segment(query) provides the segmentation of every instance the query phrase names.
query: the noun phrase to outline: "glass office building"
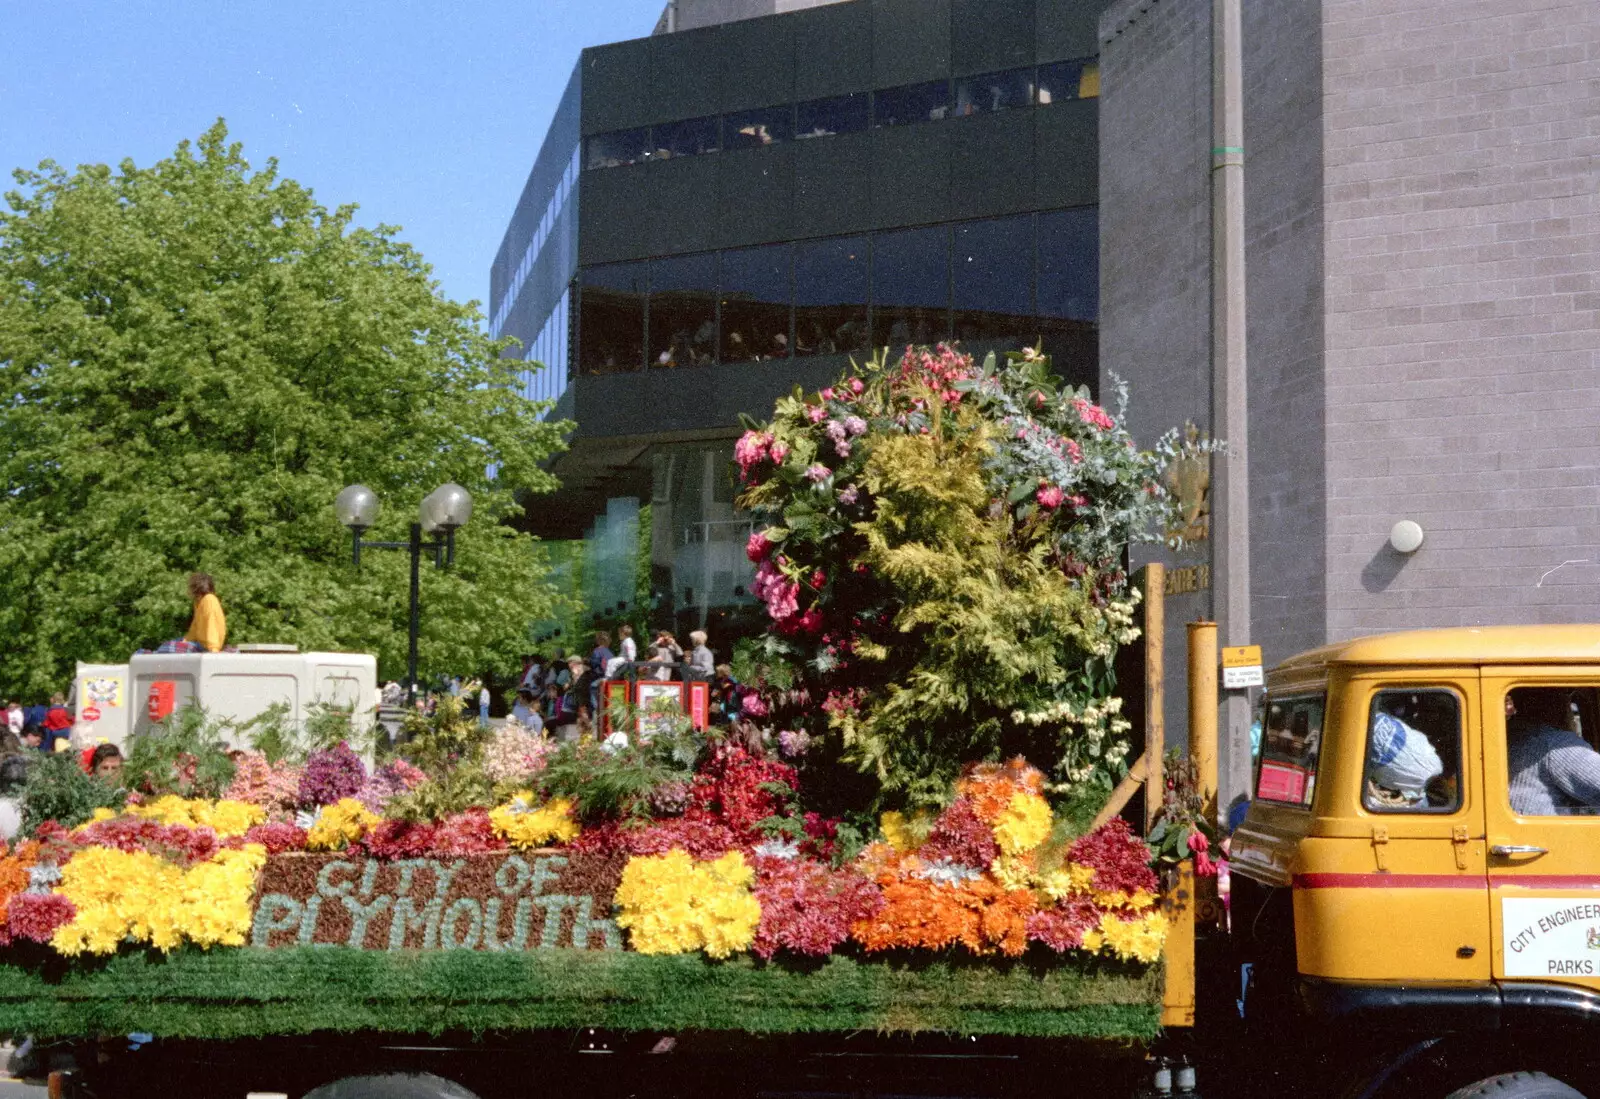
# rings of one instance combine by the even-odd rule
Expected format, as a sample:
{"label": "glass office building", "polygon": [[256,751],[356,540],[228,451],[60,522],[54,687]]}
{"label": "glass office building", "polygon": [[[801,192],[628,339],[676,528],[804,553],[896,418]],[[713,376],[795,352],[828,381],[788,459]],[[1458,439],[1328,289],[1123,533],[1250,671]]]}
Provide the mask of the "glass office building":
{"label": "glass office building", "polygon": [[1096,0],[846,0],[587,49],[574,71],[491,271],[492,330],[521,340],[525,391],[577,425],[570,450],[555,461],[561,492],[530,504],[528,527],[551,538],[604,537],[616,556],[614,517],[647,505],[651,596],[659,612],[687,627],[734,612],[748,600],[741,546],[748,524],[735,509],[728,457],[741,412],[762,417],[792,387],[820,388],[877,347],[955,339],[975,353],[1044,341],[1064,379],[1093,386],[1097,377],[1098,260]]}

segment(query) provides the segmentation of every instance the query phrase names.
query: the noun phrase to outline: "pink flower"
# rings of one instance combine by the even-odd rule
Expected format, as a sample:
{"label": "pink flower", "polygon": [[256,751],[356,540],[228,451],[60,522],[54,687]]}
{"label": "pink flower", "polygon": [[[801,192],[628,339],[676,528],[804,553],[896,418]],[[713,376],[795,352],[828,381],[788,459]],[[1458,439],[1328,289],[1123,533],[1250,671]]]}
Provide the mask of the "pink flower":
{"label": "pink flower", "polygon": [[1083,461],[1083,454],[1081,446],[1074,440],[1070,439],[1066,439],[1065,444],[1067,452],[1073,462],[1077,463]]}
{"label": "pink flower", "polygon": [[781,441],[774,441],[770,448],[770,456],[772,461],[776,464],[781,464],[786,458],[790,452],[789,446]]}
{"label": "pink flower", "polygon": [[767,705],[755,692],[749,692],[744,695],[741,701],[741,710],[749,716],[758,718],[768,716],[769,710]]}
{"label": "pink flower", "polygon": [[862,417],[855,415],[851,415],[844,420],[844,426],[849,435],[853,437],[859,436],[865,433],[868,427],[867,423]]}
{"label": "pink flower", "polygon": [[852,446],[848,441],[840,440],[835,443],[835,450],[838,456],[843,457],[847,457],[851,454]]}
{"label": "pink flower", "polygon": [[826,585],[827,577],[825,570],[821,568],[817,568],[812,574],[809,579],[809,583],[813,590],[820,590]]}
{"label": "pink flower", "polygon": [[858,395],[864,392],[864,383],[858,378],[851,378],[849,381],[849,388],[853,394]]}
{"label": "pink flower", "polygon": [[1194,873],[1199,876],[1206,877],[1215,875],[1217,871],[1216,865],[1209,855],[1209,840],[1198,828],[1191,830],[1187,840],[1188,849],[1195,855]]}
{"label": "pink flower", "polygon": [[818,463],[814,463],[804,471],[805,477],[815,483],[820,483],[828,478],[830,474],[828,468]]}
{"label": "pink flower", "polygon": [[774,441],[770,433],[759,431],[748,431],[735,443],[734,458],[740,468],[742,477],[748,477],[750,471],[768,456],[768,449]]}
{"label": "pink flower", "polygon": [[833,400],[836,392],[830,387],[820,391],[820,397],[824,400]]}
{"label": "pink flower", "polygon": [[859,495],[858,490],[855,486],[847,486],[838,492],[838,498],[840,503],[847,506],[856,504]]}
{"label": "pink flower", "polygon": [[813,406],[809,406],[806,413],[808,420],[813,424],[817,424],[826,419],[828,414],[826,408],[820,404]]}
{"label": "pink flower", "polygon": [[1060,487],[1053,485],[1045,485],[1036,490],[1036,500],[1041,507],[1052,510],[1060,506],[1065,498],[1065,494]]}
{"label": "pink flower", "polygon": [[747,558],[753,563],[759,564],[767,559],[773,548],[773,544],[762,530],[751,533],[747,541],[746,550]]}
{"label": "pink flower", "polygon": [[781,621],[798,613],[798,601],[799,587],[798,583],[781,581],[768,587],[765,599],[768,614],[774,621]]}
{"label": "pink flower", "polygon": [[1082,422],[1087,425],[1102,430],[1112,430],[1115,426],[1115,422],[1101,407],[1081,398],[1075,398],[1072,403]]}

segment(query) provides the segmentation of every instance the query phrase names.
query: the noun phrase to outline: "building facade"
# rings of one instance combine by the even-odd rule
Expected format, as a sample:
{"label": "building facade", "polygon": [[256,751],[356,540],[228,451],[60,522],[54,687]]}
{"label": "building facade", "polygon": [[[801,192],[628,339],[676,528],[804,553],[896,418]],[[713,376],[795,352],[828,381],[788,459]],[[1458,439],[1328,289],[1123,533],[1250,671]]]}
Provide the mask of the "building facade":
{"label": "building facade", "polygon": [[[1600,612],[1600,174],[1600,6],[1589,0],[1293,0],[1243,0],[1252,636],[1269,664],[1307,647],[1379,630],[1502,623],[1594,621]],[[1145,438],[1185,420],[1210,427],[1211,4],[1173,0],[1118,0],[1101,21],[1102,372],[1128,378],[1138,396],[1133,425]],[[1169,601],[1170,645],[1181,644],[1182,622],[1211,614],[1211,592],[1194,581],[1210,558],[1203,543],[1170,561],[1187,580]],[[1415,553],[1399,554],[1387,540],[1398,520],[1418,522],[1426,539]],[[1230,786],[1243,788],[1249,752],[1232,745]]]}
{"label": "building facade", "polygon": [[580,58],[490,272],[493,331],[520,339],[528,396],[555,402],[551,415],[576,422],[570,450],[555,463],[562,491],[531,506],[528,526],[547,537],[584,538],[625,553],[611,526],[628,514],[649,539],[651,602],[685,626],[746,605],[745,523],[734,509],[729,457],[741,414],[763,417],[795,385],[817,389],[878,348],[957,338],[976,353],[1043,341],[1064,377],[1093,387],[1098,381],[1099,252],[1096,30],[1103,3],[1052,0],[679,0],[650,37],[587,49]]}

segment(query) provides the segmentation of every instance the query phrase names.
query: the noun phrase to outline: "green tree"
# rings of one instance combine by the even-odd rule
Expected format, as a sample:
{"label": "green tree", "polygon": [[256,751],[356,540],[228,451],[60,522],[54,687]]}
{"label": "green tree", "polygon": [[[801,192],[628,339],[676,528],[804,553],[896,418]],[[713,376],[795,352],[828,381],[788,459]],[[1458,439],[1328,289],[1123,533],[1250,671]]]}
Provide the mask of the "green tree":
{"label": "green tree", "polygon": [[228,616],[230,641],[274,641],[377,653],[384,676],[403,674],[407,623],[407,555],[371,552],[358,573],[349,564],[349,537],[332,516],[331,500],[349,482],[369,484],[387,505],[372,538],[403,540],[420,498],[447,479],[469,488],[476,503],[473,522],[458,535],[454,570],[423,569],[423,672],[512,667],[533,621],[550,611],[542,547],[502,523],[525,493],[550,491],[556,482],[539,464],[561,447],[566,425],[540,422],[541,408],[515,392],[514,364],[483,331],[479,309],[443,298],[424,259],[389,227],[358,228],[353,205],[329,211],[304,186],[278,176],[275,162],[253,171],[221,122],[153,167],[86,165],[71,174],[48,160],[34,172],[19,170],[0,220],[0,476],[0,689],[37,695],[67,682],[75,659],[124,659],[134,648],[179,635],[190,615],[182,577],[195,568],[214,574]]}

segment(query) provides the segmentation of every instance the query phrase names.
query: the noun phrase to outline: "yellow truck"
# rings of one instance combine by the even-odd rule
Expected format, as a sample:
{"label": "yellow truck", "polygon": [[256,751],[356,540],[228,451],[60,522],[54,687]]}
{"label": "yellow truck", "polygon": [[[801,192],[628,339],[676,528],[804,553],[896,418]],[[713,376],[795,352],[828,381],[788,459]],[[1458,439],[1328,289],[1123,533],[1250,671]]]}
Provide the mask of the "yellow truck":
{"label": "yellow truck", "polygon": [[1237,1004],[1246,1030],[1228,1059],[1295,1090],[1344,1084],[1348,1094],[1543,1096],[1600,1095],[1600,1058],[1594,1043],[1600,1016],[1600,728],[1600,625],[1428,630],[1362,638],[1317,649],[1285,661],[1268,675],[1253,803],[1232,839],[1231,936],[1242,976]]}

